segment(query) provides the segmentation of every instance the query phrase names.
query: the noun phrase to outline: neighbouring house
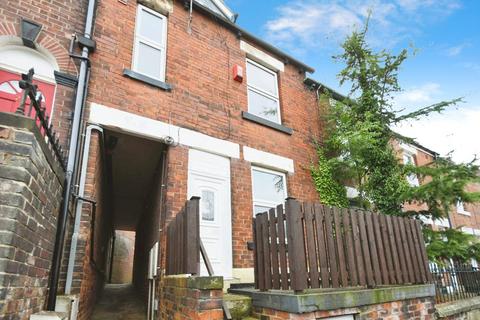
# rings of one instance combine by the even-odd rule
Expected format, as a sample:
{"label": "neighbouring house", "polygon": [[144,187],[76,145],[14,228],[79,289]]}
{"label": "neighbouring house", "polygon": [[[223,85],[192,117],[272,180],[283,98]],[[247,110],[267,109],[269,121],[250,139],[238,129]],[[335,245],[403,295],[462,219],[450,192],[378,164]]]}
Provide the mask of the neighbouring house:
{"label": "neighbouring house", "polygon": [[[476,203],[471,203],[465,204],[459,200],[456,205],[452,207],[448,217],[433,221],[430,219],[425,219],[424,222],[432,226],[432,228],[436,230],[448,228],[458,228],[467,233],[480,237],[480,225],[477,221],[480,216],[480,206]],[[400,143],[395,145],[400,154],[404,163],[412,164],[416,166],[423,166],[431,164],[434,159],[440,155],[436,152],[431,150],[419,144],[406,144]],[[415,187],[423,183],[415,176],[408,177],[408,182]],[[406,204],[405,208],[409,210],[421,209],[425,209],[425,205],[415,204]],[[471,184],[467,186],[467,191],[472,192],[478,192],[480,188],[479,184]]]}
{"label": "neighbouring house", "polygon": [[[322,124],[317,94],[325,87],[307,76],[313,69],[241,28],[235,23],[236,15],[222,0],[103,0],[63,1],[8,0],[0,14],[0,84],[1,192],[5,199],[1,201],[1,249],[0,317],[7,319],[27,319],[44,308],[68,310],[70,319],[89,320],[106,284],[136,290],[140,310],[147,310],[149,320],[183,312],[183,318],[222,319],[223,290],[236,283],[254,283],[254,265],[252,221],[255,215],[276,207],[288,198],[310,203],[318,199],[310,174],[310,166],[316,159],[315,141],[322,136]],[[305,312],[303,319],[335,317],[377,319],[382,314],[409,316],[417,313],[425,319],[433,318],[433,286],[425,283],[427,274],[414,287],[357,291],[353,293],[360,301],[352,304],[349,292],[341,294],[346,304],[334,303],[323,314],[304,304],[301,310],[278,311],[278,319]],[[199,234],[216,277],[164,277],[167,264],[167,232],[198,199]],[[29,120],[32,101],[27,99],[24,110],[18,112],[27,79],[18,80],[33,67],[33,79],[48,125],[37,119]],[[275,312],[264,306],[249,312],[261,316]],[[409,244],[420,262],[423,242],[417,241],[418,247]],[[69,152],[67,164],[61,154],[49,154],[61,147]],[[109,290],[103,293],[107,300],[123,302]],[[49,129],[56,130],[59,139],[46,139]],[[71,200],[62,206],[62,192],[71,193]],[[203,259],[199,275],[209,275]],[[58,291],[48,285],[48,278],[58,284]],[[63,243],[57,233],[66,229]],[[64,248],[58,256],[54,248]],[[43,319],[37,314],[31,319]]]}

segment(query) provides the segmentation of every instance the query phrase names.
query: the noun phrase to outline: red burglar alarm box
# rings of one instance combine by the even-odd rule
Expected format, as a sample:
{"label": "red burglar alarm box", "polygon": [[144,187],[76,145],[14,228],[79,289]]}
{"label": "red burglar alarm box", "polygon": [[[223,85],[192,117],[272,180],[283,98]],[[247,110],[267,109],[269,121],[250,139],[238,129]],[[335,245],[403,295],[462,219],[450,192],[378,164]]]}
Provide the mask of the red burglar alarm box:
{"label": "red burglar alarm box", "polygon": [[233,77],[235,81],[242,82],[244,77],[244,74],[243,67],[242,67],[239,65],[235,65],[233,68]]}

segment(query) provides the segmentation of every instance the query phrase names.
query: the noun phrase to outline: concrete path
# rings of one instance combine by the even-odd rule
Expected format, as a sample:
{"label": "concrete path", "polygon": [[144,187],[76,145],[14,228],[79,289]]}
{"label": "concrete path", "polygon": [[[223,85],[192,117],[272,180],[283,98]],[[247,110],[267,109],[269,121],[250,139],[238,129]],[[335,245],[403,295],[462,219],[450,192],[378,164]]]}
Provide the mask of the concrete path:
{"label": "concrete path", "polygon": [[142,300],[140,295],[133,289],[132,285],[106,284],[102,297],[95,307],[91,320],[144,320],[147,318],[146,313],[146,303]]}

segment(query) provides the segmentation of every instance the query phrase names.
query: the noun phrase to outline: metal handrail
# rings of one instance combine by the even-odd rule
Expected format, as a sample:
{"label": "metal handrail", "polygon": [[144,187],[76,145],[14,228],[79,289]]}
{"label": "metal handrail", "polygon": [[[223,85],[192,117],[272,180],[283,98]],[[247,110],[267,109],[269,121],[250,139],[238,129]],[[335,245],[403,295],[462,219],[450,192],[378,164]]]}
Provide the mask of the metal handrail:
{"label": "metal handrail", "polygon": [[36,124],[38,118],[40,131],[44,133],[47,140],[47,144],[58,161],[63,170],[66,170],[65,159],[65,155],[59,143],[58,135],[54,132],[52,123],[49,124],[49,116],[45,114],[45,108],[41,108],[42,95],[37,96],[37,92],[38,88],[36,84],[33,83],[34,68],[31,68],[27,74],[22,74],[22,80],[19,81],[19,86],[23,91],[21,101],[15,113],[25,116],[27,96],[30,100],[30,106],[27,114],[26,115],[30,117],[32,112],[32,105],[35,112],[34,120]]}

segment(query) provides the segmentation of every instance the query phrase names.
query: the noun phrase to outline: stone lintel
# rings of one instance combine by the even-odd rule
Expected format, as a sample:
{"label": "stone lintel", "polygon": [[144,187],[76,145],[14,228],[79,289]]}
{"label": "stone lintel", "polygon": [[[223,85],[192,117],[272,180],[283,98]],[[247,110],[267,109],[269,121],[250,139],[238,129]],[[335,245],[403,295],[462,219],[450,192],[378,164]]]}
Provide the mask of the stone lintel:
{"label": "stone lintel", "polygon": [[162,14],[168,16],[173,10],[173,0],[137,0],[137,2],[145,6]]}
{"label": "stone lintel", "polygon": [[435,288],[433,284],[428,284],[424,285],[395,286],[370,289],[359,289],[353,288],[349,289],[327,290],[323,289],[306,291],[306,293],[296,294],[291,291],[286,292],[278,291],[262,292],[256,291],[252,293],[253,306],[273,309],[297,314],[326,310],[331,310],[358,307],[396,301],[430,297],[435,297]]}

